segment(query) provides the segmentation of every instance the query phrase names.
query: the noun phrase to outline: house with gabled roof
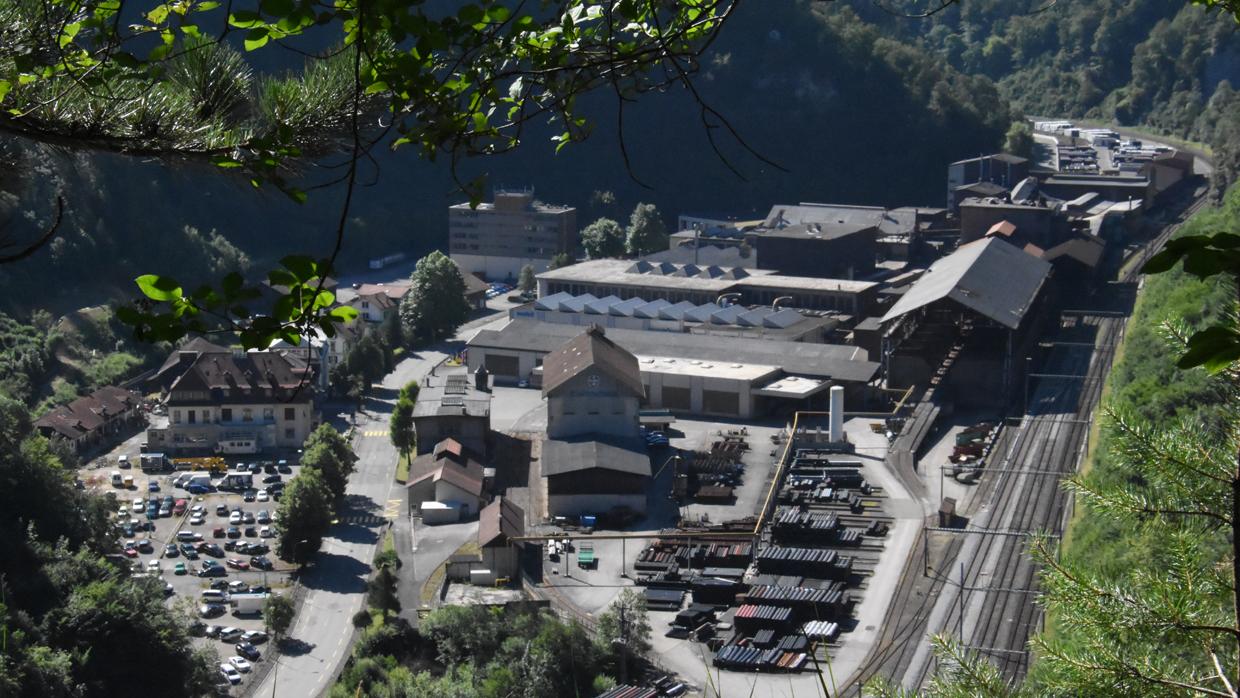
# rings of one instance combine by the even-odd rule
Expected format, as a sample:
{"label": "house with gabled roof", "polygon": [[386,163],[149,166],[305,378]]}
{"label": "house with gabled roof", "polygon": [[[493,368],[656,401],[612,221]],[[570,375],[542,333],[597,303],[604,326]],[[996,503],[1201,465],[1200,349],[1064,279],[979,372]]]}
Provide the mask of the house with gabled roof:
{"label": "house with gabled roof", "polygon": [[547,438],[541,444],[540,468],[547,487],[548,515],[600,514],[622,506],[640,513],[646,510],[646,492],[652,471],[640,431],[639,406],[646,395],[636,357],[607,338],[603,328],[594,325],[547,356],[543,365],[543,393],[547,402]]}
{"label": "house with gabled roof", "polygon": [[39,433],[48,439],[60,439],[69,443],[77,453],[83,453],[134,426],[142,422],[141,397],[137,392],[113,386],[108,386],[76,399],[66,405],[54,408],[35,421],[34,426]]}

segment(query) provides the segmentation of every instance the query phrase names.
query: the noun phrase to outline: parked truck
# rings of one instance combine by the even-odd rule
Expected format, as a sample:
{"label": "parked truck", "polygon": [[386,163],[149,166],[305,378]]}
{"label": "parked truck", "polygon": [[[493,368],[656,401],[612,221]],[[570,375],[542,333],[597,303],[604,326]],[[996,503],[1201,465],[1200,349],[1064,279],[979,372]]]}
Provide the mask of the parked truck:
{"label": "parked truck", "polygon": [[113,487],[119,488],[124,486],[123,481],[122,473],[118,470],[111,471],[111,483]]}
{"label": "parked truck", "polygon": [[140,455],[140,467],[142,471],[146,473],[163,472],[171,470],[171,465],[164,453],[144,453]]}
{"label": "parked truck", "polygon": [[234,614],[239,615],[256,614],[260,614],[268,595],[267,593],[253,594],[235,594],[231,595],[231,602],[234,607]]}

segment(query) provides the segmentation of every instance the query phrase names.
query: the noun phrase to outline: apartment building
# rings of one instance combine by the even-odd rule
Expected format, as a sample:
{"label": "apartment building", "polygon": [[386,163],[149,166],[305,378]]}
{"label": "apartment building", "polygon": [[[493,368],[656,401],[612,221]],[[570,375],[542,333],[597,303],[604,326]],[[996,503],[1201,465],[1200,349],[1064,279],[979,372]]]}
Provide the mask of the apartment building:
{"label": "apartment building", "polygon": [[533,190],[496,190],[493,201],[472,209],[467,202],[449,207],[449,255],[465,271],[489,280],[516,280],[523,266],[530,265],[537,271],[546,271],[552,258],[559,253],[573,253],[579,242],[575,208],[546,204],[535,199]]}

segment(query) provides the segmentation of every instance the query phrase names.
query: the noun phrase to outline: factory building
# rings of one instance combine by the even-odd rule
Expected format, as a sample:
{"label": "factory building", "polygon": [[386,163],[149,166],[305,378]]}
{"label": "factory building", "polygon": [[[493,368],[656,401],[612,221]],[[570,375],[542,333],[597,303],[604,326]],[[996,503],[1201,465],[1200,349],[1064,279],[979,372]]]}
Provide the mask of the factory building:
{"label": "factory building", "polygon": [[960,406],[996,406],[1010,399],[1023,371],[1024,357],[1029,355],[1037,335],[1051,264],[993,236],[966,245],[934,263],[882,318],[882,355],[888,387],[926,386],[943,367],[949,367],[943,385],[950,399]]}
{"label": "factory building", "polygon": [[596,324],[609,329],[613,328],[665,332],[683,332],[721,336],[760,338],[784,341],[824,342],[827,334],[841,324],[835,313],[810,311],[805,313],[788,308],[775,310],[767,306],[720,305],[713,303],[698,305],[685,301],[674,303],[662,298],[648,301],[638,296],[624,300],[614,296],[598,298],[591,294],[576,296],[566,293],[555,293],[509,311],[510,319],[527,318],[549,323],[585,326]]}
{"label": "factory building", "polygon": [[685,301],[697,305],[717,303],[725,296],[735,303],[746,305],[772,305],[779,299],[781,307],[817,310],[830,310],[853,315],[865,314],[875,301],[879,284],[874,282],[779,275],[770,270],[622,260],[600,258],[541,273],[538,278],[539,297],[560,293],[575,295],[591,294],[598,298],[614,296],[622,300],[634,298],[663,299],[673,303]]}
{"label": "factory building", "polygon": [[530,265],[536,270],[546,269],[552,257],[561,253],[573,254],[578,242],[576,208],[546,204],[535,199],[533,190],[496,190],[492,202],[479,204],[476,208],[465,202],[449,207],[449,255],[463,271],[491,280],[515,280],[523,266]]}
{"label": "factory building", "polygon": [[637,416],[644,392],[636,357],[608,338],[602,328],[594,326],[570,339],[546,357],[542,392],[547,401],[547,438],[541,444],[540,466],[547,485],[548,516],[606,512],[619,505],[640,513],[646,511],[646,492],[651,470]]}
{"label": "factory building", "polygon": [[448,438],[455,439],[469,449],[481,454],[488,454],[488,441],[490,434],[490,415],[492,395],[490,391],[489,377],[485,371],[469,376],[463,369],[441,368],[426,377],[419,389],[412,416],[416,434],[418,454],[428,453],[432,446]]}
{"label": "factory building", "polygon": [[[637,365],[647,407],[683,413],[738,418],[747,418],[794,409],[808,409],[825,405],[825,392],[833,383],[845,386],[857,399],[865,396],[880,367],[863,350],[853,346],[737,337],[724,340],[708,334],[661,332],[626,329],[607,329],[607,338],[637,357]],[[467,356],[471,371],[485,366],[497,382],[547,381],[544,364],[549,354],[582,332],[579,326],[541,322],[518,317],[499,329],[481,329],[469,340]]]}

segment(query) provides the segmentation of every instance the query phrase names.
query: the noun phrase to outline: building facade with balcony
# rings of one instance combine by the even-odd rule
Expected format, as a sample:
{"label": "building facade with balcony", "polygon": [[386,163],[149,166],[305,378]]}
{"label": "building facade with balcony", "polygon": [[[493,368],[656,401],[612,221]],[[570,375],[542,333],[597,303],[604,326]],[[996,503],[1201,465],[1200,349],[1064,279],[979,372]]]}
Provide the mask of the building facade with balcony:
{"label": "building facade with balcony", "polygon": [[183,352],[165,375],[172,380],[163,397],[168,419],[167,425],[148,429],[148,450],[169,453],[253,452],[300,447],[319,420],[314,404],[315,389],[312,369],[295,355],[269,351],[233,352]]}

